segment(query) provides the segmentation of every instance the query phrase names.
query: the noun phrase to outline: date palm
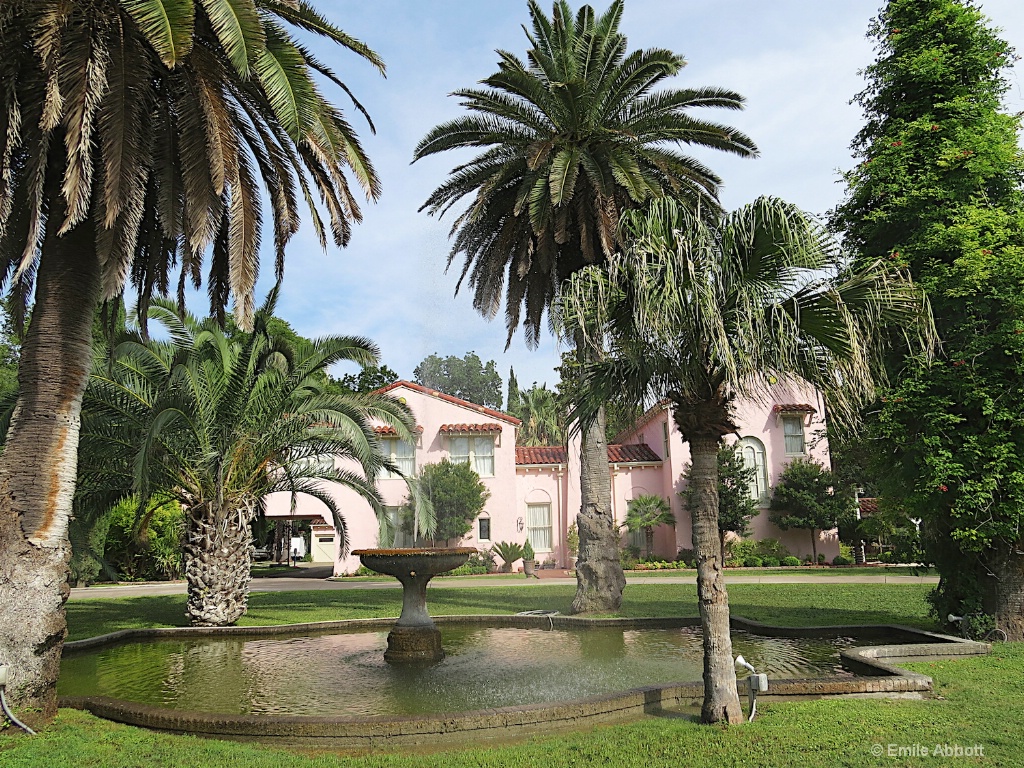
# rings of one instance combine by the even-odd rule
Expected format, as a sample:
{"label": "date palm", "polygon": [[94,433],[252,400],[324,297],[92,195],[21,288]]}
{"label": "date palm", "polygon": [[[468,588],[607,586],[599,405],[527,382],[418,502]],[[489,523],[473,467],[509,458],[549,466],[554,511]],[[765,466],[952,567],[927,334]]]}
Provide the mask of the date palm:
{"label": "date palm", "polygon": [[562,445],[564,438],[564,411],[556,393],[550,390],[544,385],[539,386],[535,384],[529,389],[519,391],[518,404],[513,414],[523,422],[517,433],[517,444],[525,446],[541,446]]}
{"label": "date palm", "polygon": [[[566,0],[556,0],[549,19],[535,0],[530,0],[529,48],[525,62],[510,52],[499,51],[498,71],[481,82],[484,87],[455,91],[471,114],[434,127],[416,147],[415,160],[450,150],[472,148],[480,153],[453,169],[448,180],[434,191],[422,208],[440,216],[456,205],[465,206],[452,225],[453,246],[448,261],[464,260],[459,285],[468,280],[476,310],[493,319],[504,300],[509,342],[521,320],[528,345],[537,344],[543,319],[567,279],[578,269],[607,260],[618,247],[616,232],[622,213],[669,194],[695,209],[715,211],[719,179],[709,168],[679,150],[679,145],[693,145],[749,156],[757,153],[752,141],[735,129],[693,117],[689,111],[699,107],[742,108],[741,96],[719,88],[663,88],[686,64],[682,57],[665,49],[628,51],[626,37],[618,29],[625,4],[617,0],[601,15],[584,5],[575,16]],[[582,506],[579,519],[580,551],[575,612],[617,610],[624,582],[617,552],[618,533],[612,517],[606,446],[602,423],[585,431],[582,441]],[[577,356],[590,358],[599,354],[599,347],[587,348],[577,339]]]}
{"label": "date palm", "polygon": [[576,415],[585,422],[594,420],[601,403],[614,394],[636,403],[668,397],[676,425],[691,451],[688,495],[704,647],[704,722],[742,721],[729,632],[729,611],[718,528],[718,456],[723,436],[735,432],[734,409],[737,398],[769,399],[771,382],[809,382],[825,395],[831,420],[855,419],[859,406],[872,398],[881,369],[883,325],[902,328],[928,351],[933,335],[922,295],[904,274],[879,261],[855,273],[838,268],[836,255],[820,229],[794,206],[773,198],[764,198],[711,222],[666,199],[653,202],[648,209],[626,214],[622,235],[629,248],[604,268],[592,267],[575,275],[561,305],[563,321],[586,336],[609,338],[609,357],[586,366]]}
{"label": "date palm", "polygon": [[[347,118],[320,93],[315,76],[345,84],[292,35],[298,29],[328,39],[381,67],[376,54],[322,17],[307,0],[7,0],[0,5],[0,279],[14,296],[14,306],[34,305],[19,368],[20,396],[0,465],[0,612],[6,619],[0,632],[0,662],[12,665],[9,694],[16,704],[38,709],[46,719],[56,710],[55,684],[65,629],[67,530],[74,491],[81,402],[90,371],[93,315],[99,302],[134,286],[143,318],[151,296],[201,285],[205,259],[212,311],[220,314],[232,298],[241,324],[251,322],[265,196],[269,202],[278,277],[283,269],[285,246],[298,227],[301,199],[323,244],[329,227],[335,243],[343,246],[360,211],[348,181],[353,178],[371,198],[379,193],[377,178]],[[318,202],[331,214],[328,225],[316,210]]]}
{"label": "date palm", "polygon": [[[396,400],[381,395],[327,394],[326,368],[342,360],[375,365],[379,357],[373,344],[359,337],[329,337],[293,348],[268,332],[267,323],[273,311],[273,296],[256,315],[254,332],[233,339],[212,320],[179,319],[172,304],[158,299],[149,311],[171,338],[166,341],[128,339],[117,346],[110,371],[94,374],[87,393],[82,432],[84,486],[100,490],[120,487],[137,499],[140,511],[150,510],[155,498],[179,503],[187,521],[184,563],[188,594],[185,613],[193,626],[231,625],[245,612],[252,559],[251,524],[269,495],[276,492],[308,495],[320,501],[332,513],[345,550],[348,545],[344,515],[324,483],[339,483],[361,494],[382,519],[384,507],[373,482],[381,468],[393,469],[381,456],[374,423],[391,425],[409,440],[415,427],[411,412]],[[101,493],[99,501],[106,505],[112,501]]]}

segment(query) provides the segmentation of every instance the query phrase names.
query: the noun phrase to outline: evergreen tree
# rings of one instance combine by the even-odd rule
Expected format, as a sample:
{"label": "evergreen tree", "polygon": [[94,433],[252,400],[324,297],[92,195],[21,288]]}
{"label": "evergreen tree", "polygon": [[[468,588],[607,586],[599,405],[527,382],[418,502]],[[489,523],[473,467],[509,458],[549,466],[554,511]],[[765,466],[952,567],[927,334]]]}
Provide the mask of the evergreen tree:
{"label": "evergreen tree", "polygon": [[507,394],[507,412],[510,414],[519,418],[520,398],[520,392],[517,379],[513,369],[510,365]]}
{"label": "evergreen tree", "polygon": [[942,576],[933,600],[938,616],[983,610],[991,614],[1012,639],[1024,640],[1024,478],[1020,458],[1024,453],[1024,224],[1021,181],[1024,176],[1024,161],[1018,140],[1021,117],[1000,112],[1007,85],[1004,72],[1016,57],[971,0],[890,0],[872,23],[868,34],[877,42],[878,58],[866,71],[867,87],[857,98],[867,120],[852,146],[861,163],[846,175],[848,194],[832,218],[862,260],[886,259],[905,267],[928,292],[943,345],[941,357],[933,363],[899,357],[890,362],[890,373],[898,377],[874,422],[879,478],[890,503],[902,503],[909,516],[923,519],[927,547]]}

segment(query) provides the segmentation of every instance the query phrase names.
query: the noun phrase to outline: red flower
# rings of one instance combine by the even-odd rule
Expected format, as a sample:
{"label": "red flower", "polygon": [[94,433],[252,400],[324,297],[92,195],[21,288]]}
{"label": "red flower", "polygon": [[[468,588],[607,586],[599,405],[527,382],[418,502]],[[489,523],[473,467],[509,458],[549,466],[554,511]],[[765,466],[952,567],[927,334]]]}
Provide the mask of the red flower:
{"label": "red flower", "polygon": [[938,125],[934,125],[934,123],[931,127],[932,132],[933,131],[936,131],[940,129],[940,126]]}
{"label": "red flower", "polygon": [[992,253],[992,251],[988,249],[984,249],[980,252],[984,255],[991,255]]}
{"label": "red flower", "polygon": [[945,492],[948,491],[948,487],[944,484],[939,484],[938,488],[941,492]]}
{"label": "red flower", "polygon": [[953,362],[953,366],[956,367],[962,366],[966,364],[965,360],[961,359]]}
{"label": "red flower", "polygon": [[897,141],[892,143],[892,146],[897,147],[902,146],[903,142],[899,141]]}

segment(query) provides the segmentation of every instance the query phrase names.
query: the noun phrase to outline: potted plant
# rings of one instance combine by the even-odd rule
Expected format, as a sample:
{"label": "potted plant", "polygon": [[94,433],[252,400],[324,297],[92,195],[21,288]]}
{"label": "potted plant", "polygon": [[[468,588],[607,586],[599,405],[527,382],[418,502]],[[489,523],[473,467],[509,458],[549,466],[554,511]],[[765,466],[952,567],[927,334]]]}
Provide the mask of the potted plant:
{"label": "potted plant", "polygon": [[504,561],[500,572],[511,573],[513,563],[523,557],[523,547],[517,543],[503,541],[494,545],[493,551]]}
{"label": "potted plant", "polygon": [[576,521],[573,522],[568,529],[566,537],[566,547],[571,560],[571,565],[574,570],[578,558],[579,548],[579,535]]}
{"label": "potted plant", "polygon": [[523,567],[524,573],[527,577],[534,576],[536,567],[535,553],[529,538],[527,538],[522,548]]}

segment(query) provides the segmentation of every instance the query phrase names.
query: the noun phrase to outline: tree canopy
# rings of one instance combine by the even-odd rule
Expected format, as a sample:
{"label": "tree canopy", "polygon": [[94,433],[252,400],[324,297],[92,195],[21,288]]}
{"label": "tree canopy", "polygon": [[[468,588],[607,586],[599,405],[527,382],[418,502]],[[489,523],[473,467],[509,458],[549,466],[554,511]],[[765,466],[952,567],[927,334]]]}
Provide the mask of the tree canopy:
{"label": "tree canopy", "polygon": [[489,360],[485,365],[475,352],[468,352],[462,357],[451,355],[443,358],[435,353],[425,358],[414,370],[414,382],[473,403],[496,409],[502,409],[502,380],[497,370],[495,361]]}
{"label": "tree canopy", "polygon": [[820,531],[835,528],[845,519],[856,505],[854,488],[838,486],[832,472],[813,460],[807,459],[795,459],[788,463],[775,484],[770,503],[771,521],[784,531],[795,528],[810,530],[812,558],[816,561],[818,535]]}

